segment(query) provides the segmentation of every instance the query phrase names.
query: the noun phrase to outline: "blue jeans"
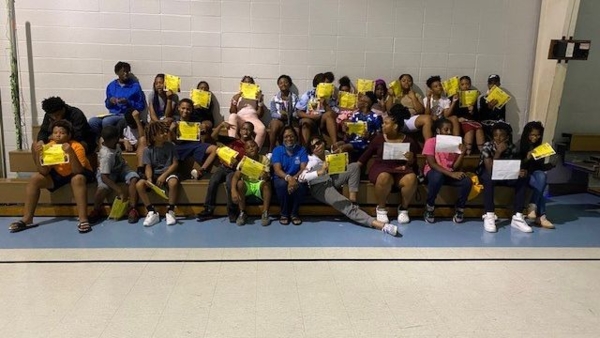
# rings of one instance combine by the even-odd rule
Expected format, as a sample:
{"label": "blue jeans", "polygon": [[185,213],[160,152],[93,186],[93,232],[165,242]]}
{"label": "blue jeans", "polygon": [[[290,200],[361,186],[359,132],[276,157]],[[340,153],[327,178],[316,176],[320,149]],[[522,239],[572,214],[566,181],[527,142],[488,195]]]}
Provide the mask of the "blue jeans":
{"label": "blue jeans", "polygon": [[543,193],[545,189],[547,182],[547,176],[545,172],[540,170],[532,172],[529,179],[529,185],[533,190],[531,199],[531,203],[535,204],[537,208],[537,216],[546,215],[546,202]]}
{"label": "blue jeans", "polygon": [[117,125],[124,117],[123,115],[110,115],[112,116],[107,116],[102,118],[96,117],[92,117],[89,121],[89,125],[96,135],[101,136],[101,129],[109,125],[114,126],[116,127]]}
{"label": "blue jeans", "polygon": [[514,208],[513,213],[523,212],[525,200],[525,194],[529,179],[528,177],[520,178],[513,180],[491,180],[491,174],[484,168],[482,173],[479,177],[481,182],[484,187],[483,191],[484,195],[484,207],[486,212],[495,212],[494,195],[494,186],[505,186],[514,187],[515,191],[515,195],[513,207]]}
{"label": "blue jeans", "polygon": [[427,174],[428,185],[427,204],[429,206],[435,206],[435,200],[441,188],[445,184],[458,187],[459,189],[458,199],[456,205],[457,208],[464,208],[473,183],[469,177],[464,177],[463,179],[459,180],[449,177],[438,171],[431,169]]}
{"label": "blue jeans", "polygon": [[275,190],[280,202],[280,206],[281,210],[280,215],[286,217],[292,217],[299,216],[299,207],[302,202],[307,194],[308,188],[305,183],[300,183],[297,188],[292,194],[288,194],[287,186],[288,186],[286,181],[275,175],[273,182]]}

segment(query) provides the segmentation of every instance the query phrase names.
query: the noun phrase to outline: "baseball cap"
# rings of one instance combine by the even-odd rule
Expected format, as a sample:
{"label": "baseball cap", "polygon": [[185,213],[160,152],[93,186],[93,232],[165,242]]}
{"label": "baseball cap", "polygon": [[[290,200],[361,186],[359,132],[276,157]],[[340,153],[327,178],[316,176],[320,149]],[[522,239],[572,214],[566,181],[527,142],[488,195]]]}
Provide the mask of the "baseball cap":
{"label": "baseball cap", "polygon": [[490,75],[489,75],[488,79],[488,83],[492,82],[496,82],[500,83],[500,76],[496,74],[492,74]]}

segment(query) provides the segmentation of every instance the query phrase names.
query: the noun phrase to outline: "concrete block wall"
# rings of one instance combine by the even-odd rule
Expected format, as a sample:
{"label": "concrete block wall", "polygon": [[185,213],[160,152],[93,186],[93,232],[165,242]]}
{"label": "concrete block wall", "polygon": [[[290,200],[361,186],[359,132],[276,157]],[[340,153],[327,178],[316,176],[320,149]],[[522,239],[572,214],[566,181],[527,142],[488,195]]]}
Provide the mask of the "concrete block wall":
{"label": "concrete block wall", "polygon": [[[131,62],[133,73],[138,77],[145,92],[151,91],[153,78],[158,73],[171,73],[182,77],[182,97],[189,97],[189,90],[201,80],[207,80],[220,105],[220,112],[227,117],[229,99],[237,90],[240,78],[251,74],[262,88],[267,101],[277,91],[276,78],[282,74],[290,75],[300,93],[309,89],[315,72],[333,71],[337,78],[347,74],[354,81],[358,78],[382,78],[389,82],[403,73],[412,73],[418,91],[426,92],[425,80],[434,74],[443,77],[469,75],[478,89],[485,90],[487,76],[494,72],[502,77],[502,85],[514,97],[507,108],[510,122],[521,127],[526,121],[540,6],[540,0],[247,0],[232,1],[156,0],[57,0],[53,1],[19,0],[16,4],[22,107],[26,132],[42,120],[41,99],[58,94],[68,103],[80,107],[90,117],[104,112],[103,102],[106,84],[114,78],[113,67],[118,60]],[[2,25],[0,37],[0,86],[5,134],[12,135],[15,129],[10,100],[8,25]],[[32,115],[25,35],[25,22],[31,23],[37,117]],[[16,149],[13,136],[5,139],[5,150]],[[1,6],[0,17],[7,19],[6,6]]]}

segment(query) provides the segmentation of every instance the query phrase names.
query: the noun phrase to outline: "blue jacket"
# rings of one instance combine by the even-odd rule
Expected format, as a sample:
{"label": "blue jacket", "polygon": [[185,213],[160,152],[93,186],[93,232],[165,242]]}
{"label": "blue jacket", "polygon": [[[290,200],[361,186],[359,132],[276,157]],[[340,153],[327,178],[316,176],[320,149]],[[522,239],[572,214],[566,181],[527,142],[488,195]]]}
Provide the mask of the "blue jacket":
{"label": "blue jacket", "polygon": [[[105,105],[111,114],[118,115],[123,115],[128,109],[132,108],[141,112],[145,109],[146,105],[145,96],[138,81],[130,80],[124,84],[120,84],[117,79],[116,79],[109,83],[106,89],[106,94]],[[125,98],[129,101],[125,104],[112,104],[109,99],[113,97],[117,98]]]}

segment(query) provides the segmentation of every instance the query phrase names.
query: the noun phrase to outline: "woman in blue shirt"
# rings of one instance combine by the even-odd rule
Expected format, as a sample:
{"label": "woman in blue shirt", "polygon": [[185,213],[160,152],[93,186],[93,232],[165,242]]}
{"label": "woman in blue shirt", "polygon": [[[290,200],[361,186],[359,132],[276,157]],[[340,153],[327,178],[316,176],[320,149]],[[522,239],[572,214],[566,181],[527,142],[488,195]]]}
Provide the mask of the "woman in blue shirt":
{"label": "woman in blue shirt", "polygon": [[289,225],[291,215],[291,222],[295,225],[300,225],[302,222],[298,213],[300,204],[308,192],[306,183],[299,183],[298,178],[308,163],[308,155],[305,148],[300,145],[298,141],[298,135],[294,128],[288,125],[283,128],[281,136],[280,145],[273,150],[271,161],[273,165],[274,173],[274,188],[279,199],[281,210],[279,223],[283,225]]}

